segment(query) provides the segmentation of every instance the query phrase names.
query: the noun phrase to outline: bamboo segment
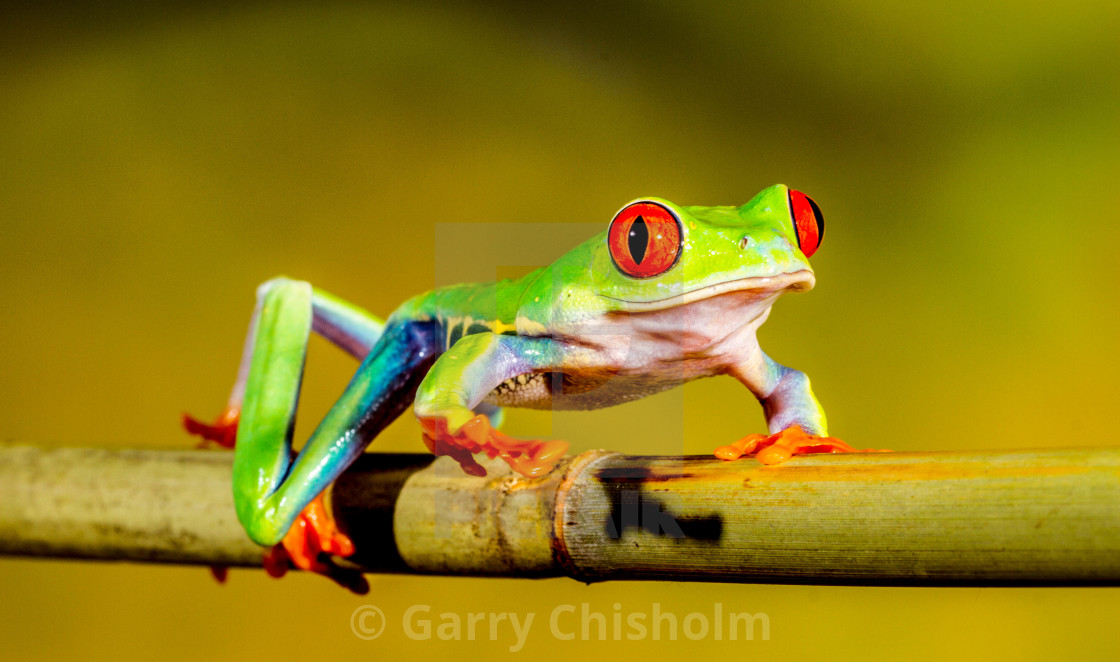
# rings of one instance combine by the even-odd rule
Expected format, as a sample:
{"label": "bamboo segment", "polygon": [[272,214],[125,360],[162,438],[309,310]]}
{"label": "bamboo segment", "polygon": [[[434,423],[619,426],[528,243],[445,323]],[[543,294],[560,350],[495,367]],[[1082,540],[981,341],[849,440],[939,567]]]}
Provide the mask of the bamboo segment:
{"label": "bamboo segment", "polygon": [[[503,461],[488,462],[489,477],[466,476],[452,460],[424,455],[370,454],[362,457],[331,489],[331,508],[360,551],[347,562],[369,571],[531,577],[566,575],[582,580],[641,579],[843,584],[1120,585],[1120,448],[1051,450],[860,454],[795,457],[783,465],[764,466],[749,458],[730,463],[708,457],[638,457],[595,451],[567,458],[553,473],[534,480],[511,474]],[[121,451],[0,446],[0,554],[220,565],[260,566],[261,549],[247,540],[234,515],[229,481],[232,454],[223,452]]]}
{"label": "bamboo segment", "polygon": [[64,448],[53,449],[0,445],[0,554],[48,557],[223,565],[261,565],[261,550],[245,536],[234,514],[230,479],[232,454],[213,452],[173,452]]}
{"label": "bamboo segment", "polygon": [[479,478],[464,474],[457,463],[442,457],[428,469],[412,476],[404,485],[395,511],[393,529],[397,545],[406,564],[414,570],[428,573],[509,576],[554,576],[560,574],[560,568],[554,559],[552,550],[554,513],[557,490],[570,460],[566,458],[562,467],[545,476],[531,479],[512,473],[503,461],[482,462],[489,476]]}
{"label": "bamboo segment", "polygon": [[886,584],[1114,584],[1120,581],[1120,449],[1079,449],[1005,452],[899,453],[802,456],[776,467],[750,461],[729,463],[708,458],[659,458],[610,455],[591,463],[570,483],[558,521],[562,555],[571,576],[588,582],[616,577],[621,571],[630,578],[682,580]]}

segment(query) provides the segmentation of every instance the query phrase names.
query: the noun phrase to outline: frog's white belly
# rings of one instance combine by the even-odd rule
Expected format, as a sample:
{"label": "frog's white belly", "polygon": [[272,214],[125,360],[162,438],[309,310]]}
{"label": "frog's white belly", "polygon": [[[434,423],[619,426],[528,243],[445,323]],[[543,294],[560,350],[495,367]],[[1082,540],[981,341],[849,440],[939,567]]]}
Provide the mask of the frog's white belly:
{"label": "frog's white belly", "polygon": [[622,375],[618,374],[612,376],[596,375],[585,377],[576,373],[535,373],[521,376],[505,382],[486,397],[484,402],[495,406],[538,409],[581,410],[603,408],[642,398],[674,387],[696,378],[720,373],[706,372],[702,374],[692,374],[679,371],[673,374]]}
{"label": "frog's white belly", "polygon": [[723,374],[731,367],[742,363],[759,350],[755,332],[765,320],[777,293],[740,292],[728,294],[666,310],[635,314],[620,314],[585,325],[568,337],[581,347],[573,353],[573,359],[557,370],[524,374],[507,380],[489,393],[484,401],[491,405],[543,409],[593,409],[611,406],[648,396],[699,378]]}

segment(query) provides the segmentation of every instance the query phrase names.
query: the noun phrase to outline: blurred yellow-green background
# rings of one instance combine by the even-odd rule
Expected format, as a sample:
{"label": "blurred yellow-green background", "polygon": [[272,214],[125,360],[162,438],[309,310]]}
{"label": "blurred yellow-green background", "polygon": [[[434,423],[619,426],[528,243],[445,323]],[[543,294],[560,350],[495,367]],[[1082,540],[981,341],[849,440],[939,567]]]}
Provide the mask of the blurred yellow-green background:
{"label": "blurred yellow-green background", "polygon": [[[857,445],[905,450],[1120,444],[1116,429],[1120,275],[1114,252],[1120,233],[1120,10],[1116,2],[910,3],[854,1],[793,3],[403,3],[399,4],[162,2],[110,7],[49,3],[7,8],[0,23],[0,438],[45,444],[180,448],[192,443],[177,428],[180,411],[216,415],[231,384],[256,284],[280,272],[306,279],[381,314],[432,285],[512,273],[557,257],[631,198],[655,194],[685,204],[739,204],[779,181],[813,195],[829,220],[814,293],[782,299],[759,336],[770,355],[811,375],[835,434]],[[491,659],[515,644],[509,629],[459,642],[410,641],[399,625],[408,606],[429,603],[433,614],[508,611],[538,615],[520,655],[536,658],[735,655],[754,659],[1040,659],[1117,656],[1120,592],[1114,589],[860,588],[505,580],[373,576],[370,596],[353,597],[320,578],[237,571],[220,587],[198,568],[0,560],[0,654],[6,659],[245,659],[291,657]],[[649,453],[701,453],[764,426],[758,404],[733,380],[708,380],[631,405],[594,413],[510,413],[513,433],[566,437],[577,451],[598,447]],[[714,607],[768,614],[770,641],[559,641],[548,634],[547,617],[560,604],[607,613],[649,611],[653,602],[681,616]],[[318,340],[312,348],[299,430],[305,433],[337,395],[355,364]],[[383,637],[365,642],[350,632],[351,614],[365,603],[380,607],[391,624]],[[417,424],[406,415],[377,440],[373,451],[418,451]]]}

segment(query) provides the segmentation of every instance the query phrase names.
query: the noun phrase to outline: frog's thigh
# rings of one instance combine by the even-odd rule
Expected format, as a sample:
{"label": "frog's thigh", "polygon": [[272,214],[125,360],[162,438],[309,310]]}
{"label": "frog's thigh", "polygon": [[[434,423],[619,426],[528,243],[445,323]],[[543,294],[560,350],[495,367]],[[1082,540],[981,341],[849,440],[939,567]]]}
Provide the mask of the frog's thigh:
{"label": "frog's thigh", "polygon": [[313,325],[312,330],[356,358],[361,359],[365,357],[383,333],[385,325],[384,321],[362,309],[318,288],[314,288],[312,292]]}

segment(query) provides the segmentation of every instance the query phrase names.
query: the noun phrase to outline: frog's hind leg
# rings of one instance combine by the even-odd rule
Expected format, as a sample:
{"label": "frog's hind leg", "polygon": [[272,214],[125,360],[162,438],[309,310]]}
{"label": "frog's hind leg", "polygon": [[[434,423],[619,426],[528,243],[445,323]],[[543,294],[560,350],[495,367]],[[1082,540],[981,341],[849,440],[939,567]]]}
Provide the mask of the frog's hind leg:
{"label": "frog's hind leg", "polygon": [[[361,577],[346,575],[320,559],[321,553],[349,556],[353,551],[351,540],[338,530],[321,500],[321,491],[365,446],[357,442],[323,484],[317,483],[314,491],[285,510],[286,522],[279,525],[279,535],[260,536],[261,528],[251,502],[260,502],[261,495],[253,491],[279,483],[291,465],[291,438],[309,335],[313,330],[356,357],[366,357],[385,334],[385,324],[369,314],[303,282],[279,278],[260,286],[238,377],[225,412],[215,425],[204,425],[185,416],[187,429],[230,447],[238,439],[234,467],[235,499],[239,514],[252,538],[263,544],[273,544],[272,537],[284,539],[266,557],[266,566],[273,575],[283,574],[289,559],[299,567],[323,572],[353,588]],[[245,522],[252,518],[254,527]]]}
{"label": "frog's hind leg", "polygon": [[354,589],[359,577],[341,570],[323,558],[322,554],[346,556],[353,552],[352,542],[336,528],[319,496],[364,449],[368,442],[410,405],[416,388],[441,346],[436,323],[397,319],[386,324],[346,389],[320,423],[294,461],[291,454],[292,435],[309,333],[314,329],[314,293],[306,283],[285,282],[265,292],[255,327],[250,364],[243,386],[241,416],[233,468],[234,500],[239,519],[252,539],[265,546],[277,545],[267,559],[269,572],[281,575],[289,560],[303,568],[325,573]]}

